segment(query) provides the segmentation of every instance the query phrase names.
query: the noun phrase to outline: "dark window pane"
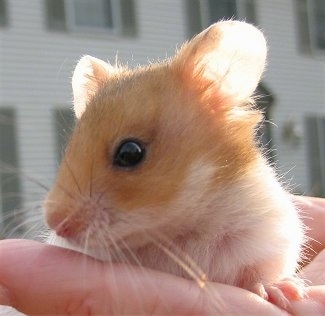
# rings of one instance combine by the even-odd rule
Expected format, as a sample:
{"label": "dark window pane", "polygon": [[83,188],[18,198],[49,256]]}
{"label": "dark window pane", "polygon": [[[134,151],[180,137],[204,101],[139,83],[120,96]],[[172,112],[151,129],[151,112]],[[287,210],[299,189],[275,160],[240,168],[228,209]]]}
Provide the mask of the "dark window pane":
{"label": "dark window pane", "polygon": [[201,31],[203,27],[201,15],[201,8],[200,1],[194,0],[185,0],[185,8],[187,17],[188,33],[188,37],[192,37],[193,36]]}
{"label": "dark window pane", "polygon": [[297,18],[296,28],[297,40],[300,51],[305,52],[305,53],[309,52],[311,47],[310,28],[308,18],[309,18],[308,11],[307,0],[296,0]]}
{"label": "dark window pane", "polygon": [[112,28],[113,26],[112,11],[111,0],[91,0],[93,1],[85,0],[74,0],[74,7],[73,5],[76,26],[92,27],[107,28]]}
{"label": "dark window pane", "polygon": [[137,32],[136,9],[134,0],[120,0],[121,19],[122,23],[122,32],[124,36],[136,36]]}
{"label": "dark window pane", "polygon": [[245,17],[245,21],[249,23],[256,24],[258,24],[257,20],[256,11],[255,0],[245,0],[245,13],[244,11]]}
{"label": "dark window pane", "polygon": [[[309,162],[310,178],[311,190],[310,194],[316,196],[325,196],[324,178],[322,175],[325,171],[325,167],[323,163],[325,158],[321,147],[323,141],[324,143],[324,134],[322,134],[319,120],[315,117],[308,117],[306,120],[306,134],[307,146]],[[322,120],[323,127],[325,127],[325,119]]]}
{"label": "dark window pane", "polygon": [[210,0],[208,1],[209,5],[209,24],[211,24],[223,19],[237,18],[237,13],[236,0]]}
{"label": "dark window pane", "polygon": [[[16,135],[16,123],[14,110],[9,108],[0,108],[0,210],[2,213],[2,218],[1,222],[6,232],[12,232],[21,220],[22,219],[15,215],[15,210],[19,209],[21,205],[20,190],[18,166],[18,161]],[[18,233],[18,229],[14,232]]]}
{"label": "dark window pane", "polygon": [[315,20],[315,32],[316,32],[315,36],[316,46],[321,49],[325,49],[325,1],[323,0],[314,0],[315,2],[314,12]]}
{"label": "dark window pane", "polygon": [[0,26],[6,26],[8,23],[8,19],[7,4],[6,0],[0,0]]}
{"label": "dark window pane", "polygon": [[54,30],[66,30],[66,20],[65,7],[64,0],[46,0],[46,11],[47,25],[49,29]]}

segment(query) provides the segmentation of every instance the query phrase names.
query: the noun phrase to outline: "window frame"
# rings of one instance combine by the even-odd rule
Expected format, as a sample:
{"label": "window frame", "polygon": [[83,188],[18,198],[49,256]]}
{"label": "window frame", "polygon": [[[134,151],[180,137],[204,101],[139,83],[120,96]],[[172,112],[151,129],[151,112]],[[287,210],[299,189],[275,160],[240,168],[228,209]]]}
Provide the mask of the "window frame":
{"label": "window frame", "polygon": [[325,56],[325,39],[324,42],[324,46],[322,49],[317,43],[317,26],[316,28],[317,19],[314,13],[319,10],[315,7],[316,3],[315,0],[296,0],[295,5],[296,5],[297,35],[299,50],[304,53],[308,53],[314,55]]}
{"label": "window frame", "polygon": [[307,142],[307,146],[309,165],[309,177],[311,192],[308,193],[316,196],[325,197],[325,115],[319,115],[315,114],[306,116],[305,121],[305,132]]}
{"label": "window frame", "polygon": [[69,0],[71,1],[64,0],[64,4],[66,21],[66,26],[69,31],[84,33],[91,33],[96,32],[97,35],[101,33],[106,34],[118,34],[120,29],[122,29],[121,12],[118,0],[110,0],[111,7],[112,13],[112,27],[107,27],[85,26],[80,26],[76,24],[76,14],[74,6],[74,2],[78,0]]}
{"label": "window frame", "polygon": [[[6,130],[8,138],[5,136],[5,132],[0,134],[0,232],[5,235],[13,232],[19,234],[25,229],[21,223],[23,219],[23,215],[15,211],[20,209],[22,204],[20,175],[18,171],[20,159],[19,154],[19,144],[17,126],[17,110],[11,106],[0,106],[0,130]],[[7,147],[2,152],[1,147],[8,144],[13,147]],[[5,236],[0,234],[0,239]],[[8,216],[10,212],[12,212],[12,216]],[[8,191],[9,189],[13,191]]]}
{"label": "window frame", "polygon": [[[203,29],[208,27],[211,23],[216,22],[217,22],[217,20],[213,21],[211,20],[210,11],[210,5],[209,0],[199,0],[200,2],[201,10],[201,18]],[[238,0],[234,0],[235,4],[236,11],[232,16],[222,17],[223,18],[227,19],[229,18],[236,17],[237,14],[238,16],[239,9],[238,11],[239,5],[238,6],[239,1]],[[224,0],[226,1],[228,0]]]}
{"label": "window frame", "polygon": [[53,32],[68,33],[80,35],[87,35],[104,37],[111,36],[121,36],[125,38],[136,38],[138,34],[137,4],[136,0],[110,0],[112,11],[112,27],[78,26],[75,22],[75,18],[74,1],[62,0],[44,0],[45,23],[48,31]]}
{"label": "window frame", "polygon": [[[217,20],[212,21],[210,13],[209,0],[185,0],[185,9],[187,13],[188,23],[188,32],[190,37],[198,33],[202,30],[206,28],[213,23],[217,22]],[[234,0],[235,4],[236,11],[231,15],[222,17],[225,19],[236,18],[245,19],[248,23],[257,24],[256,9],[256,0]],[[249,12],[249,7],[253,11]],[[199,14],[195,13],[199,10]],[[195,8],[192,7],[195,5]]]}
{"label": "window frame", "polygon": [[9,23],[8,14],[8,4],[7,0],[0,0],[0,27],[7,27]]}

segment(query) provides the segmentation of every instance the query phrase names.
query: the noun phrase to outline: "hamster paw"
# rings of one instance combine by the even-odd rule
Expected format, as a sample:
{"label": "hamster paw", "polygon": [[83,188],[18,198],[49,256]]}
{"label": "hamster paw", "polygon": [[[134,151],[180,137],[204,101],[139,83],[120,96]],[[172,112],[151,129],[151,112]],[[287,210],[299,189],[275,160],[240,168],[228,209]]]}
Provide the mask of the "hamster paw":
{"label": "hamster paw", "polygon": [[290,313],[291,311],[291,301],[295,301],[303,299],[305,295],[305,291],[303,282],[297,278],[291,277],[293,278],[287,278],[280,281],[276,283],[264,285],[261,283],[256,284],[253,289],[253,292],[257,294],[268,301],[282,309]]}

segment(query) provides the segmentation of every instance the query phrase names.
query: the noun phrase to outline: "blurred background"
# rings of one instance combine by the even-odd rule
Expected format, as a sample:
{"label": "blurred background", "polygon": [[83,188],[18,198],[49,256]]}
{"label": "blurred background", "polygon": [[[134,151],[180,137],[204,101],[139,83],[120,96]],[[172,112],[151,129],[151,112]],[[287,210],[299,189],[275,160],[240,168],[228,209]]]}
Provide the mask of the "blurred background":
{"label": "blurred background", "polygon": [[221,19],[236,18],[250,22],[262,29],[266,36],[269,48],[268,67],[258,91],[261,96],[257,105],[264,109],[266,121],[260,134],[269,158],[275,165],[284,182],[289,183],[293,192],[317,196],[325,196],[325,0],[117,0],[0,0],[0,238],[25,234],[41,215],[41,202],[52,183],[68,136],[74,124],[71,99],[71,76],[77,61],[82,55],[89,54],[115,63],[116,58],[122,63],[127,63],[131,67],[173,55],[176,47],[209,25]]}

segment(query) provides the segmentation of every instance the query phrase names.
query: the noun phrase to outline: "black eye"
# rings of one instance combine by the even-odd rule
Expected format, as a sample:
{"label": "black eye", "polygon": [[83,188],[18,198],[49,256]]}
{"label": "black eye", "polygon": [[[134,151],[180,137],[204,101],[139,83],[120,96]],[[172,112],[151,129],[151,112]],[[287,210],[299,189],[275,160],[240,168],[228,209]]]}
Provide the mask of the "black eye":
{"label": "black eye", "polygon": [[137,166],[138,164],[142,162],[145,156],[145,148],[143,144],[139,141],[135,139],[128,139],[130,140],[125,140],[120,144],[115,153],[114,158],[114,165],[121,167],[128,168]]}

